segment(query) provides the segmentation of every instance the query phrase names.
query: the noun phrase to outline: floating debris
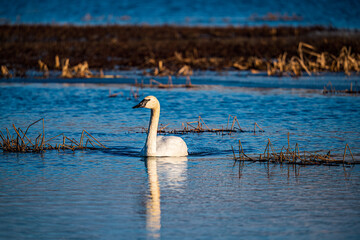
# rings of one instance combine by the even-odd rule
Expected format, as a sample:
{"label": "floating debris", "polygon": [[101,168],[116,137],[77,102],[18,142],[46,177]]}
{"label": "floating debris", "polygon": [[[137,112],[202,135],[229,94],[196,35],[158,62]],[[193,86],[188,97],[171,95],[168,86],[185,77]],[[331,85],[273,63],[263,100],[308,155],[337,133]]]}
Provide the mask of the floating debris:
{"label": "floating debris", "polygon": [[[47,139],[45,137],[45,124],[44,117],[34,122],[28,126],[24,132],[21,128],[17,128],[13,123],[12,125],[14,132],[15,130],[15,135],[12,135],[6,127],[6,135],[0,131],[1,147],[4,152],[43,152],[47,150],[64,150],[68,149],[73,150],[94,149],[98,147],[107,148],[102,144],[98,140],[85,130],[83,130],[79,141],[77,141],[73,138],[66,137],[63,133],[51,138]],[[30,128],[32,126],[42,121],[42,132],[36,138],[32,140],[27,135]],[[62,142],[58,144],[52,145],[48,142],[60,137],[62,137]]]}

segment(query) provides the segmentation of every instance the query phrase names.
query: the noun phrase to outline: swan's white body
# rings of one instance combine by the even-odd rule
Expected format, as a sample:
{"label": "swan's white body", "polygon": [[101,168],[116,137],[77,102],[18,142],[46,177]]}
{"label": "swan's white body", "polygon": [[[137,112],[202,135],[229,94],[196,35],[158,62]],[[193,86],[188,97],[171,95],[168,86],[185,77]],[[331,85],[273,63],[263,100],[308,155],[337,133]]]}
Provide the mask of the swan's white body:
{"label": "swan's white body", "polygon": [[183,139],[179,137],[173,136],[157,136],[157,132],[160,114],[160,104],[156,97],[152,96],[148,96],[142,100],[139,104],[132,108],[147,108],[151,109],[151,114],[148,132],[146,141],[141,153],[142,156],[164,156],[168,157],[173,156],[188,156],[188,151],[187,146]]}
{"label": "swan's white body", "polygon": [[183,139],[179,137],[173,136],[157,136],[156,139],[156,150],[155,154],[150,151],[148,151],[150,148],[146,146],[149,144],[145,143],[145,145],[141,151],[141,156],[167,156],[165,157],[174,156],[187,156],[188,154],[187,150],[187,146]]}

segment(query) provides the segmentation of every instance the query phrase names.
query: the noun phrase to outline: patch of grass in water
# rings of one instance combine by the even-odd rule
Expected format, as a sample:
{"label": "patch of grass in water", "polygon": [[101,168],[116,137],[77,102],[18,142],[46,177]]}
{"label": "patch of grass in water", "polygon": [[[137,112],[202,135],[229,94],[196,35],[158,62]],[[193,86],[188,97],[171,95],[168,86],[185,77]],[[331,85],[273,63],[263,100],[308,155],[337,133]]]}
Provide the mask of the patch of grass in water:
{"label": "patch of grass in water", "polygon": [[[15,124],[11,124],[16,134],[11,134],[8,128],[6,128],[6,134],[3,134],[0,130],[1,147],[4,152],[24,152],[22,153],[31,152],[43,152],[47,150],[64,150],[68,149],[73,151],[78,150],[91,149],[95,149],[98,147],[107,148],[102,144],[94,137],[84,129],[82,132],[79,142],[73,138],[71,139],[67,137],[62,133],[55,136],[46,140],[45,137],[45,122],[43,118],[36,121],[29,125],[24,132],[21,128],[17,128]],[[40,122],[42,122],[42,132],[36,138],[31,140],[27,135],[30,127]],[[62,136],[62,143],[51,145],[49,142],[59,137]]]}

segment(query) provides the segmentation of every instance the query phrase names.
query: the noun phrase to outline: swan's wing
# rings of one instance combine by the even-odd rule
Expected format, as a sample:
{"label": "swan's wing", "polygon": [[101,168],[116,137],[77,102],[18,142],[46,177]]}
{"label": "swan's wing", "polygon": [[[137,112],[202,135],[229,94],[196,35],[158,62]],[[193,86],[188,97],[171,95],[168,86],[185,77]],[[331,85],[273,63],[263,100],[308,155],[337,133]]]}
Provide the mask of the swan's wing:
{"label": "swan's wing", "polygon": [[156,155],[159,156],[187,156],[188,154],[188,149],[186,144],[182,138],[174,136],[157,136],[157,142]]}

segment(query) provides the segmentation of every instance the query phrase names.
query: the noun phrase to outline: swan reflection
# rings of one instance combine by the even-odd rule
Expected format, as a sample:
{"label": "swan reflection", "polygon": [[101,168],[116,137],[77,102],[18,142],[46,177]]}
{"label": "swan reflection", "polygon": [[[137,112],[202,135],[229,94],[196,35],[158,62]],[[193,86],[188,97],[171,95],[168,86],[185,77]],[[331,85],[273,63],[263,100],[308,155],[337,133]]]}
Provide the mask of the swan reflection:
{"label": "swan reflection", "polygon": [[161,220],[161,216],[160,185],[163,190],[168,190],[183,191],[183,187],[186,182],[187,166],[187,157],[149,157],[145,159],[146,169],[147,169],[150,194],[146,204],[146,225],[148,236],[155,239],[160,238]]}

